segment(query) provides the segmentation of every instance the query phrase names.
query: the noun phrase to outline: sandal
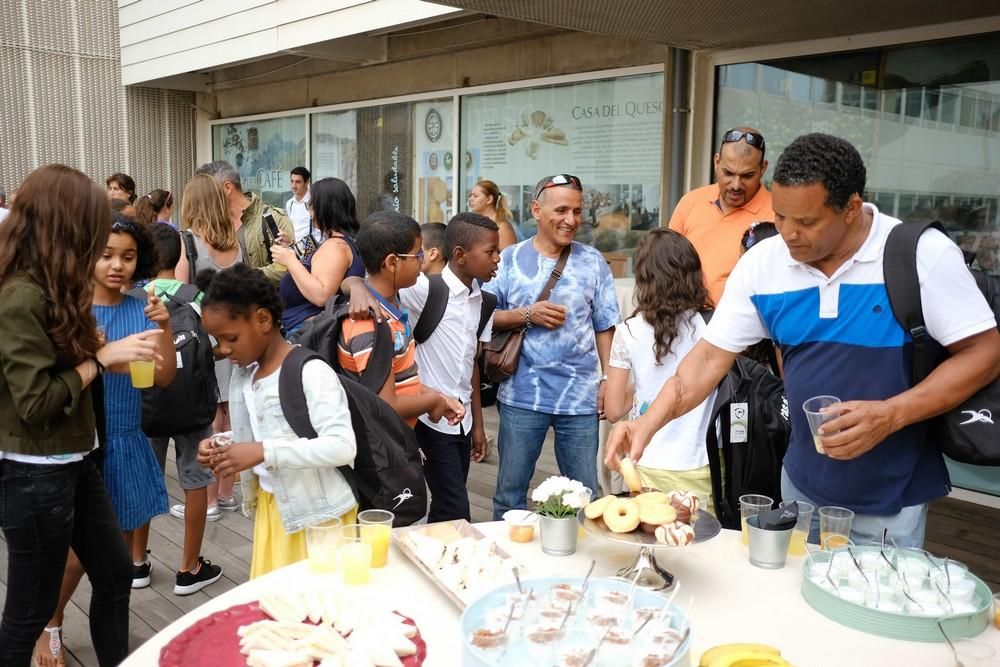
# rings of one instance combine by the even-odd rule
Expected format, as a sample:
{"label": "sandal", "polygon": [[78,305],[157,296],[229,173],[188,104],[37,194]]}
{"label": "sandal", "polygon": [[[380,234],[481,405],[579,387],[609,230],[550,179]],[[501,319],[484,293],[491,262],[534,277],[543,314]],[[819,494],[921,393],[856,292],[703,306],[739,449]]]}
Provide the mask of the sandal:
{"label": "sandal", "polygon": [[[36,646],[34,655],[33,662],[36,667],[65,667],[66,663],[63,651],[62,636],[62,629],[60,625],[53,627],[45,627],[43,633],[36,642]],[[45,637],[45,633],[48,633],[47,651],[39,649],[39,644]]]}

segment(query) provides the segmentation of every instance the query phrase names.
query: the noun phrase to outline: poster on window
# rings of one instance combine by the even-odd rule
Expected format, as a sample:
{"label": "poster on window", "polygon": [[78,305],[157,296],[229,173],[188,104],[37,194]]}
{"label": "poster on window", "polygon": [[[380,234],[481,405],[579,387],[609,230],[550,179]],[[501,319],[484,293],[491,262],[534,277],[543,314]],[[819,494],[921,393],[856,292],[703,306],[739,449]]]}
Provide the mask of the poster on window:
{"label": "poster on window", "polygon": [[357,113],[352,110],[338,112],[320,113],[311,115],[311,145],[312,177],[314,182],[327,177],[335,177],[341,179],[349,186],[353,193],[357,193]]}
{"label": "poster on window", "polygon": [[413,154],[416,194],[415,203],[417,220],[422,223],[445,222],[453,216],[452,197],[454,175],[454,152],[453,147],[454,107],[452,98],[414,104],[413,123],[414,150]]}
{"label": "poster on window", "polygon": [[282,208],[291,194],[289,176],[292,169],[305,163],[305,119],[303,115],[289,118],[265,119],[240,123],[231,123],[213,126],[213,158],[227,161],[239,171],[243,191],[256,191],[266,203]]}

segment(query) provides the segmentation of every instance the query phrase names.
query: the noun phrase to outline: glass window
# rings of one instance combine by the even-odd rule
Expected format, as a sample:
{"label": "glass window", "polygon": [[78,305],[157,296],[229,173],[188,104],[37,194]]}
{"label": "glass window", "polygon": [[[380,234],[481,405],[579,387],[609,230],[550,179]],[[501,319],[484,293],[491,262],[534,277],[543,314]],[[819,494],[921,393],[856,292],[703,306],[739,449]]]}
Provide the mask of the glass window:
{"label": "glass window", "polygon": [[724,66],[719,68],[720,86],[740,90],[754,90],[755,86],[755,81],[756,65],[751,63],[747,64],[739,64]]}
{"label": "glass window", "polygon": [[604,252],[616,276],[631,276],[631,256],[644,231],[660,225],[660,196],[663,113],[663,74],[662,73],[466,96],[461,99],[461,193],[463,200],[478,180],[487,179],[496,182],[507,201],[518,234],[523,239],[535,234],[536,224],[530,213],[531,197],[536,182],[544,176],[567,172],[578,176],[584,184],[583,222],[575,238]]}
{"label": "glass window", "polygon": [[216,125],[212,126],[213,142],[213,159],[229,161],[240,173],[242,188],[246,191],[255,191],[265,202],[283,209],[286,201],[291,197],[290,172],[294,167],[306,165],[306,138],[305,115]]}
{"label": "glass window", "polygon": [[[716,94],[715,129],[741,125],[755,126],[764,133],[772,160],[797,136],[816,130],[847,138],[860,152],[867,166],[869,197],[884,211],[904,220],[941,219],[954,238],[973,239],[981,265],[1000,272],[1000,214],[995,205],[1000,195],[1000,33],[960,39],[791,58],[741,65],[758,67],[761,74],[760,91],[720,88]],[[786,82],[785,97],[765,94],[778,79]],[[800,77],[811,77],[811,101],[802,99]],[[867,110],[864,114],[845,113],[856,108]]]}
{"label": "glass window", "polygon": [[786,73],[782,69],[766,66],[761,66],[761,90],[768,94],[778,96],[785,96],[785,91]]}
{"label": "glass window", "polygon": [[802,101],[809,101],[811,98],[811,91],[812,77],[794,72],[789,73],[788,85],[789,95],[792,99]]}

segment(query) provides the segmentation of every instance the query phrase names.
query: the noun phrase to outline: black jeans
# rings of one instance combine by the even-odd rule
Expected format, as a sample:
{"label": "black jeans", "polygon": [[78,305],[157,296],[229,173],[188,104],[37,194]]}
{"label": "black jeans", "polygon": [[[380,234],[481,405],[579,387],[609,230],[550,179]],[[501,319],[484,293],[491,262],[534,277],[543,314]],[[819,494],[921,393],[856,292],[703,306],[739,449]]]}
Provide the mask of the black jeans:
{"label": "black jeans", "polygon": [[425,478],[431,493],[431,500],[428,518],[429,523],[459,519],[471,520],[467,481],[470,464],[471,444],[471,436],[467,434],[448,434],[439,432],[418,421],[415,428],[418,443],[426,458],[424,465]]}
{"label": "black jeans", "polygon": [[101,667],[117,665],[128,655],[128,614],[132,574],[131,561],[102,477],[89,455],[81,462],[58,465],[42,465],[0,460],[0,524],[7,542],[8,558],[7,593],[0,629],[0,666],[26,667],[30,664],[35,643],[56,608],[69,547],[74,549],[91,581],[92,591],[89,614],[92,641]]}

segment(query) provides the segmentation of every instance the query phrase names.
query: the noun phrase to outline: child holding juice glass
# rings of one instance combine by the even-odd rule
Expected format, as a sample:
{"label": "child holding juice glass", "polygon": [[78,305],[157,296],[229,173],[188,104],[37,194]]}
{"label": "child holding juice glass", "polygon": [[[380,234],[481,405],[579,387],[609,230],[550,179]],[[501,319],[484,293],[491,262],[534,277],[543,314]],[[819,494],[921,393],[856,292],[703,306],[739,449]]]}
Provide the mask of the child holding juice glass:
{"label": "child holding juice glass", "polygon": [[[634,258],[636,310],[632,317],[617,326],[612,344],[604,407],[607,420],[616,421],[628,415],[634,420],[643,414],[687,353],[699,341],[706,324],[699,312],[709,297],[702,278],[701,262],[693,246],[683,235],[668,229],[656,229],[649,232],[638,245]],[[664,491],[687,490],[699,496],[704,509],[712,513],[711,479],[705,444],[715,394],[714,390],[703,403],[685,415],[672,421],[654,435],[636,467],[643,485]],[[634,386],[629,386],[630,370],[634,378]]]}
{"label": "child holding juice glass", "polygon": [[203,291],[202,322],[206,331],[218,340],[218,350],[236,364],[229,395],[233,444],[217,447],[210,438],[199,443],[199,462],[218,476],[241,473],[245,512],[255,511],[251,579],[307,557],[307,543],[304,529],[340,519],[344,525],[356,522],[357,504],[349,485],[337,467],[352,464],[357,450],[346,395],[334,371],[322,360],[312,360],[303,365],[303,385],[309,417],[318,437],[309,439],[297,436],[282,412],[278,391],[281,366],[293,346],[282,337],[280,326],[282,306],[277,287],[261,271],[239,264],[218,273],[204,271],[198,275],[198,287]]}

